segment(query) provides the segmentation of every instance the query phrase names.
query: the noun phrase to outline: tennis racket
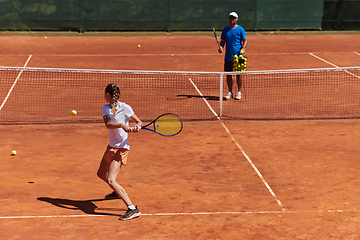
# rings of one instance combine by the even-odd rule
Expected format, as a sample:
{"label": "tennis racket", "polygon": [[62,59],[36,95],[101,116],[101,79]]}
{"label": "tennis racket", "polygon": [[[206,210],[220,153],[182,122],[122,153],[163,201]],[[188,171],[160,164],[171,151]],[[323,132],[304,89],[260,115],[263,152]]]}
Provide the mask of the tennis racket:
{"label": "tennis racket", "polygon": [[218,45],[219,50],[221,48],[220,43],[218,39],[218,37],[214,27],[213,26],[213,30],[214,36]]}
{"label": "tennis racket", "polygon": [[180,116],[176,114],[172,113],[167,113],[161,115],[154,120],[150,123],[146,125],[141,127],[141,129],[144,129],[152,131],[160,135],[165,136],[174,136],[180,133],[183,127],[183,122]]}

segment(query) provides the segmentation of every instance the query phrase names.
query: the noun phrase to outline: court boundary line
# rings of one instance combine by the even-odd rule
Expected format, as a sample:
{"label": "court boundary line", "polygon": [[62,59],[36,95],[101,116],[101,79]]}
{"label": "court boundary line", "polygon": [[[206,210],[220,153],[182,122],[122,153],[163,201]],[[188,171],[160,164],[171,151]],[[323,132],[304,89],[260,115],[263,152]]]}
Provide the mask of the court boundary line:
{"label": "court boundary line", "polygon": [[[3,102],[0,107],[0,111],[1,111],[11,94],[17,82],[24,70],[25,69],[22,69],[18,75],[9,91]],[[27,60],[23,68],[26,68],[26,67],[32,56],[33,55],[30,55]]]}
{"label": "court boundary line", "polygon": [[[330,213],[336,213],[357,212],[352,210],[329,210],[307,211],[289,211],[248,211],[240,212],[242,211],[226,212],[200,212],[178,213],[152,213],[142,214],[139,216],[178,216],[201,215],[236,215],[269,214],[267,215],[274,214],[301,214],[305,213],[309,214]],[[122,214],[111,214],[113,215],[105,214],[77,214],[71,215],[43,215],[37,216],[33,215],[23,216],[0,216],[0,220],[3,219],[25,219],[46,218],[69,218],[92,217],[120,217]]]}
{"label": "court boundary line", "polygon": [[[90,56],[97,57],[112,57],[110,56],[116,57],[139,56],[176,56],[221,56],[217,53],[185,53],[181,54],[177,53],[145,53],[123,54],[119,53],[121,54],[33,54],[33,56],[48,57],[92,57]],[[250,55],[258,56],[269,55],[304,55],[310,54],[307,52],[296,52],[292,53],[286,52],[281,53],[277,52],[272,53],[268,52],[264,52],[266,53],[250,53]],[[360,55],[359,53],[355,52],[312,52],[315,54],[354,54]],[[27,54],[0,54],[0,56],[27,56]]]}
{"label": "court boundary line", "polygon": [[253,162],[240,145],[236,140],[224,123],[216,113],[208,102],[204,97],[202,93],[191,79],[190,77],[189,80],[202,98],[218,120],[220,120],[223,127],[230,137],[235,144],[239,149],[248,162],[256,173],[275,200],[277,203],[282,209],[282,211],[286,211],[281,202],[276,195],[270,186],[261,173]]}

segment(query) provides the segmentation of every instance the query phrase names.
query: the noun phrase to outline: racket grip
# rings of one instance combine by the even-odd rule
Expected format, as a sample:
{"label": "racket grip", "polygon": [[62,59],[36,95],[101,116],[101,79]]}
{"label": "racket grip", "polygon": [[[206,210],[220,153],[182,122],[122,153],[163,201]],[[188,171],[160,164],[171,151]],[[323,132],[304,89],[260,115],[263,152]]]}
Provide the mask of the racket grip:
{"label": "racket grip", "polygon": [[136,125],[132,127],[131,126],[131,131],[133,132],[137,132],[142,128]]}

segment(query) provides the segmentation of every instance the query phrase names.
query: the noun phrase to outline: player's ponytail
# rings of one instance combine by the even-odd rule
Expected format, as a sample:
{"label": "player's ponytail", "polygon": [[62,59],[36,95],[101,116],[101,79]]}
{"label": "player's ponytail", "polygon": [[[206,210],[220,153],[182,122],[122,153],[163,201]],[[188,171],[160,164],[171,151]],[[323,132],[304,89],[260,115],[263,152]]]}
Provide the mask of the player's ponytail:
{"label": "player's ponytail", "polygon": [[115,83],[113,83],[108,85],[107,86],[105,90],[106,93],[110,93],[108,94],[110,95],[112,100],[111,101],[112,110],[111,110],[115,117],[116,112],[116,108],[118,100],[120,96],[120,92],[119,85]]}

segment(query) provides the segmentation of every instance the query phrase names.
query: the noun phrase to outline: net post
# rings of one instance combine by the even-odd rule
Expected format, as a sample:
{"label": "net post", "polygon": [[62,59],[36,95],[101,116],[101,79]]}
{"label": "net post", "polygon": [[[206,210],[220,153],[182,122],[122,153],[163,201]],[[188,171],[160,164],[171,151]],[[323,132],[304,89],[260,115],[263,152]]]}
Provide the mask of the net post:
{"label": "net post", "polygon": [[219,90],[220,88],[219,99],[219,117],[223,116],[222,115],[223,103],[223,78],[224,74],[222,72],[220,75],[220,85]]}

